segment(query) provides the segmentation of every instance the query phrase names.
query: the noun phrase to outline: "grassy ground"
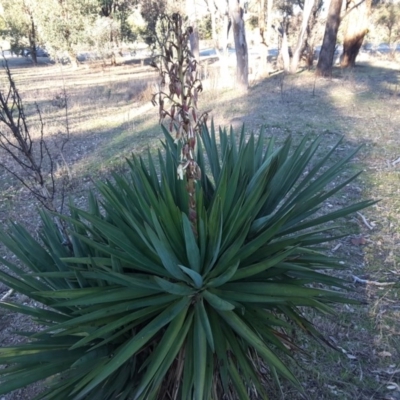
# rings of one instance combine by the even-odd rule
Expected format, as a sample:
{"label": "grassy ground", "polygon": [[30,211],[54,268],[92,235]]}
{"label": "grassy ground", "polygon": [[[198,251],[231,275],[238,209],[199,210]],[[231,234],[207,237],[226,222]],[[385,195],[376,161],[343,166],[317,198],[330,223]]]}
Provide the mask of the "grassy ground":
{"label": "grassy ground", "polygon": [[[258,130],[263,127],[280,142],[290,134],[297,141],[306,134],[323,135],[323,150],[329,149],[342,135],[345,139],[336,154],[341,155],[363,144],[351,167],[352,171],[362,169],[365,173],[325,207],[330,208],[342,206],[363,198],[381,199],[379,203],[345,221],[342,230],[350,236],[332,244],[325,250],[342,259],[349,268],[341,274],[352,283],[357,298],[366,302],[360,306],[343,306],[335,317],[309,316],[315,324],[340,351],[320,346],[308,338],[300,338],[309,356],[296,355],[305,367],[293,366],[310,399],[400,399],[400,228],[400,162],[395,162],[400,156],[400,83],[399,64],[393,61],[373,60],[350,71],[335,70],[332,79],[315,79],[312,72],[306,71],[290,76],[276,74],[265,80],[252,82],[249,92],[245,95],[230,88],[218,89],[217,80],[211,77],[207,83],[199,105],[202,110],[211,109],[216,125],[240,127],[244,122],[248,130]],[[85,193],[95,180],[123,167],[123,158],[133,152],[139,154],[149,147],[151,151],[159,146],[160,133],[156,109],[149,104],[156,78],[146,67],[125,65],[112,68],[97,66],[72,70],[67,67],[44,65],[34,68],[19,60],[10,63],[13,73],[35,127],[38,121],[32,110],[35,101],[39,104],[44,117],[46,137],[54,152],[60,173],[65,169],[65,158],[70,179],[68,191],[80,206],[85,204]],[[32,231],[37,229],[36,205],[31,196],[0,169],[0,225],[10,218],[25,222]],[[29,321],[3,312],[0,316],[0,345],[7,345],[17,340],[11,331],[29,326]],[[61,158],[59,142],[68,135],[63,100],[64,88],[68,96],[68,128],[71,136]],[[304,399],[284,384],[279,394],[271,388],[271,398]],[[26,391],[19,391],[4,399],[30,399],[36,388]],[[12,294],[11,300],[25,302],[23,298]],[[0,286],[1,297],[8,289]],[[362,282],[354,282],[354,277],[361,278]],[[398,285],[382,285],[382,281]]]}

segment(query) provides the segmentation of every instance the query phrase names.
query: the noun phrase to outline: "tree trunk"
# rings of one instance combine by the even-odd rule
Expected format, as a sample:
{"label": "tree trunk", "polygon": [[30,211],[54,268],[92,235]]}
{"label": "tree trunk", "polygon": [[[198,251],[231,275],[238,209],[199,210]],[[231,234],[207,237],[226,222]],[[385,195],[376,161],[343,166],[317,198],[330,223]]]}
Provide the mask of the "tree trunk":
{"label": "tree trunk", "polygon": [[188,17],[189,24],[193,29],[193,31],[189,38],[190,44],[190,49],[193,55],[198,62],[199,58],[199,35],[197,23],[197,18],[196,5],[195,0],[186,0],[186,13]]}
{"label": "tree trunk", "polygon": [[71,47],[69,47],[66,53],[73,69],[77,69],[79,66],[79,64],[76,53],[75,52]]}
{"label": "tree trunk", "polygon": [[267,18],[266,23],[265,38],[265,42],[266,42],[268,49],[271,45],[271,37],[272,17],[273,0],[267,0]]}
{"label": "tree trunk", "polygon": [[278,32],[281,36],[281,44],[280,48],[279,57],[278,55],[280,61],[279,66],[282,67],[285,72],[289,72],[290,70],[290,62],[289,47],[287,35],[288,26],[289,22],[287,17],[284,17],[284,19]]}
{"label": "tree trunk", "polygon": [[311,14],[314,6],[315,0],[305,0],[304,2],[302,19],[302,23],[299,35],[297,42],[296,47],[293,53],[290,70],[291,73],[296,73],[299,65],[300,59],[304,50],[305,46],[307,31]]}
{"label": "tree trunk", "polygon": [[306,64],[309,69],[313,66],[314,60],[314,41],[315,35],[314,28],[317,22],[318,15],[322,5],[320,1],[321,0],[317,0],[314,4],[308,23],[306,37],[305,44]]}
{"label": "tree trunk", "polygon": [[215,26],[215,30],[216,34],[214,42],[214,47],[219,60],[219,85],[223,86],[227,86],[231,84],[231,78],[229,73],[228,60],[228,38],[230,29],[229,10],[228,6],[226,1],[219,1],[218,6],[215,1],[212,0],[211,3],[213,3],[214,9],[214,22],[216,14],[222,20],[221,27],[219,35]]}
{"label": "tree trunk", "polygon": [[343,53],[341,57],[341,67],[347,68],[351,68],[355,66],[355,61],[363,42],[365,36],[368,32],[369,16],[371,8],[371,0],[364,0],[360,2],[359,0],[348,0],[346,9],[348,13],[346,17],[346,23],[343,47]]}
{"label": "tree trunk", "polygon": [[326,77],[331,76],[336,43],[338,30],[341,20],[340,15],[342,4],[342,0],[331,0],[329,8],[325,30],[322,47],[320,53],[316,71],[316,76],[322,76]]}
{"label": "tree trunk", "polygon": [[196,60],[198,61],[199,59],[199,34],[197,25],[190,24],[192,25],[193,31],[190,36],[189,38],[190,44],[190,48],[191,52]]}
{"label": "tree trunk", "polygon": [[36,66],[37,64],[37,54],[36,45],[35,41],[31,41],[31,37],[29,37],[30,47],[29,45],[30,51],[30,56],[32,60],[32,61]]}
{"label": "tree trunk", "polygon": [[241,89],[248,90],[248,50],[245,31],[245,27],[243,17],[244,12],[243,8],[239,5],[239,0],[229,0],[229,14],[232,22],[233,28],[234,40],[236,52],[237,66],[237,82]]}
{"label": "tree trunk", "polygon": [[217,50],[219,47],[219,43],[216,26],[216,10],[213,2],[212,1],[213,7],[214,8],[210,9],[211,16],[211,20],[212,36],[213,45]]}
{"label": "tree trunk", "polygon": [[260,0],[258,14],[258,20],[260,39],[259,45],[260,61],[259,69],[260,71],[260,75],[263,76],[268,75],[267,68],[268,46],[265,39],[266,24],[265,21],[265,0]]}
{"label": "tree trunk", "polygon": [[29,39],[30,52],[31,58],[34,64],[37,65],[37,60],[36,41],[36,28],[33,19],[32,14],[30,14],[30,20],[31,24],[29,34],[29,36],[28,41]]}

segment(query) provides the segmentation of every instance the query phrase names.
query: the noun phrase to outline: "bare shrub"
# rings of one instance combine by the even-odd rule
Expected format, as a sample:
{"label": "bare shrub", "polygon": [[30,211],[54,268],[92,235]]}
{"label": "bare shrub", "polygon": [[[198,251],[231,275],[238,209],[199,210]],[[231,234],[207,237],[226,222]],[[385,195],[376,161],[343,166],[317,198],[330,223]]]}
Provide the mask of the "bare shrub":
{"label": "bare shrub", "polygon": [[[44,137],[44,123],[39,106],[35,103],[35,111],[39,121],[39,135],[35,139],[27,117],[23,102],[8,65],[4,58],[4,69],[7,83],[4,90],[0,91],[0,150],[6,155],[0,159],[0,166],[30,191],[35,198],[47,209],[52,212],[62,211],[64,194],[64,182],[61,186],[62,199],[61,206],[57,208],[55,204],[55,197],[57,189],[55,172],[56,168],[55,160]],[[65,110],[67,131],[67,136],[60,145],[61,154],[69,138],[67,96],[65,90],[58,96],[58,102],[62,102],[62,106]],[[66,241],[68,239],[61,221],[55,217],[58,226]]]}

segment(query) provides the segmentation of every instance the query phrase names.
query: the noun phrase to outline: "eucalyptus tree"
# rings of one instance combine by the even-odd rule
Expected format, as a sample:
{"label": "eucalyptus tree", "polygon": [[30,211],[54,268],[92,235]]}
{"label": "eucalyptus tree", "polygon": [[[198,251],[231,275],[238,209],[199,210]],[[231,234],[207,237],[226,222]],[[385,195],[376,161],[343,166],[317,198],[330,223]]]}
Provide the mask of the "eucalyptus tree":
{"label": "eucalyptus tree", "polygon": [[146,43],[150,45],[154,44],[157,40],[157,24],[161,15],[165,14],[167,5],[165,0],[141,0],[140,3],[140,8],[141,14],[146,24],[146,26],[142,33],[142,35]]}
{"label": "eucalyptus tree", "polygon": [[32,59],[35,64],[37,63],[36,48],[38,43],[37,24],[33,14],[34,6],[32,0],[16,0],[10,1],[4,0],[0,0],[0,4],[3,11],[1,17],[3,21],[1,31],[1,35],[9,40],[11,46],[11,50],[16,53],[21,53],[24,48],[29,48]]}
{"label": "eucalyptus tree", "polygon": [[354,67],[356,59],[363,42],[365,36],[369,30],[369,20],[371,9],[372,0],[347,0],[346,5],[346,12],[344,20],[344,30],[343,53],[341,59],[341,67]]}
{"label": "eucalyptus tree", "polygon": [[375,26],[383,29],[385,33],[383,38],[391,47],[393,51],[395,48],[395,44],[400,41],[400,3],[390,3],[384,2],[376,6],[373,15]]}
{"label": "eucalyptus tree", "polygon": [[311,18],[313,9],[315,6],[316,0],[304,0],[302,14],[302,21],[295,49],[292,57],[290,69],[291,72],[294,73],[297,71],[301,56],[305,48],[305,46],[308,30],[310,18]]}
{"label": "eucalyptus tree", "polygon": [[246,2],[239,0],[205,0],[209,12],[211,16],[211,29],[213,45],[219,58],[220,70],[220,78],[219,83],[224,84],[231,81],[228,70],[228,44],[233,32],[233,37],[236,55],[236,79],[239,87],[246,90],[248,86],[248,75],[249,71],[248,56],[248,50],[244,17]]}
{"label": "eucalyptus tree", "polygon": [[248,49],[246,37],[245,26],[243,17],[244,11],[243,7],[241,5],[239,0],[229,0],[229,14],[233,28],[233,32],[236,54],[237,66],[236,70],[236,74],[237,82],[240,88],[246,90],[248,87],[248,74],[249,70],[248,63]]}
{"label": "eucalyptus tree", "polygon": [[99,14],[101,18],[106,18],[114,22],[117,28],[117,32],[110,36],[110,42],[118,43],[120,41],[133,42],[136,38],[136,37],[128,20],[133,11],[138,4],[138,0],[98,0],[99,10]]}
{"label": "eucalyptus tree", "polygon": [[273,0],[257,0],[258,10],[258,20],[259,42],[260,64],[259,68],[261,76],[267,74],[267,65],[268,49],[271,45],[271,34],[272,16]]}
{"label": "eucalyptus tree", "polygon": [[199,61],[199,32],[197,20],[198,20],[196,0],[186,0],[186,12],[188,19],[188,24],[192,27],[192,31],[189,36],[190,46],[191,51],[195,58]]}
{"label": "eucalyptus tree", "polygon": [[328,12],[324,36],[319,58],[316,71],[316,76],[331,76],[332,72],[333,62],[337,38],[339,27],[341,20],[341,11],[343,0],[331,0]]}
{"label": "eucalyptus tree", "polygon": [[34,15],[38,23],[38,28],[40,36],[53,57],[57,57],[61,54],[66,55],[74,66],[78,66],[77,55],[78,51],[83,48],[87,48],[91,43],[91,35],[95,22],[98,17],[98,0],[34,0],[36,3],[34,11]]}
{"label": "eucalyptus tree", "polygon": [[275,8],[280,16],[274,26],[277,33],[281,37],[280,56],[283,66],[283,68],[286,72],[295,73],[298,69],[301,60],[304,54],[307,54],[307,64],[310,64],[310,58],[312,61],[314,50],[313,45],[315,33],[315,29],[318,19],[323,4],[323,0],[275,0]]}

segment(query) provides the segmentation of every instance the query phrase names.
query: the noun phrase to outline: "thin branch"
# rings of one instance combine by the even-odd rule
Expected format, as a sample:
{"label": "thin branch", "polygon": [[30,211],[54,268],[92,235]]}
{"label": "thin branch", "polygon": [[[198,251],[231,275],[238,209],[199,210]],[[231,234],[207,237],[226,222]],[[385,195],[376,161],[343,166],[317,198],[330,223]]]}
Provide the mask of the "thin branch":
{"label": "thin branch", "polygon": [[[16,155],[6,146],[4,146],[1,140],[2,139],[0,135],[0,148],[1,148],[9,154],[25,171],[30,171],[28,170],[34,171],[36,170],[32,167],[32,165],[26,164],[21,158]],[[20,148],[19,148],[15,146],[11,146],[11,147],[15,147],[16,149],[17,150],[23,154],[23,153]],[[0,134],[1,136],[1,131]]]}
{"label": "thin branch", "polygon": [[371,230],[375,229],[374,228],[367,220],[365,216],[359,212],[356,213],[361,217],[361,218],[365,225]]}
{"label": "thin branch", "polygon": [[66,90],[64,76],[63,74],[63,91],[65,106],[65,114],[66,128],[67,138],[65,139],[64,140],[61,146],[60,152],[62,153],[66,144],[67,144],[70,138],[69,119],[69,111],[68,96]]}
{"label": "thin branch", "polygon": [[[44,205],[45,205],[45,197],[36,190],[34,188],[34,182],[30,182],[26,179],[25,179],[2,163],[0,163],[0,167],[4,168],[7,172],[13,176],[24,186]],[[33,180],[32,176],[29,178]]]}
{"label": "thin branch", "polygon": [[0,300],[0,302],[3,302],[14,293],[14,289],[10,289],[5,295],[4,294]]}
{"label": "thin branch", "polygon": [[381,286],[379,287],[390,286],[394,285],[399,282],[381,282],[373,281],[362,279],[354,275],[352,275],[353,281],[354,283],[358,283],[368,285]]}
{"label": "thin branch", "polygon": [[361,1],[350,8],[351,9],[346,10],[346,11],[342,17],[341,18],[342,20],[349,15],[349,13],[359,6],[363,3],[365,2],[365,0],[361,0]]}
{"label": "thin branch", "polygon": [[399,163],[400,163],[400,157],[398,158],[392,162],[392,166],[394,166]]}

